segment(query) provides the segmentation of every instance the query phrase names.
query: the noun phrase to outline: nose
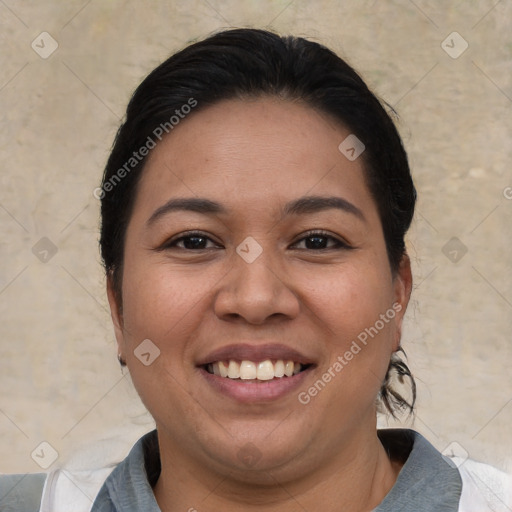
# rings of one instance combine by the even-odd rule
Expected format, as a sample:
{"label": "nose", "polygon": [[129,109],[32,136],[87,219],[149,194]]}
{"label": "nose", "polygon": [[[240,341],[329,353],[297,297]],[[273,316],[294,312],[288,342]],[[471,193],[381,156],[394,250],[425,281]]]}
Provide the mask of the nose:
{"label": "nose", "polygon": [[222,285],[215,297],[214,309],[217,317],[227,321],[242,321],[256,325],[261,325],[273,319],[292,319],[298,315],[300,308],[300,301],[287,282],[287,278],[281,270],[266,257],[265,252],[250,264],[236,254],[234,256],[234,265],[223,281]]}

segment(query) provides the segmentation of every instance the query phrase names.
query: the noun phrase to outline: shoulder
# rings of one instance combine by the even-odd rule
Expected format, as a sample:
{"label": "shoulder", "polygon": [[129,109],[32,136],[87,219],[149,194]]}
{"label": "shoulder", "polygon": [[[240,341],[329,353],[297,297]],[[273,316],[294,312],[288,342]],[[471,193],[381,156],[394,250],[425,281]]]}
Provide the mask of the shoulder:
{"label": "shoulder", "polygon": [[113,470],[115,466],[110,466],[101,469],[77,471],[71,471],[64,469],[58,469],[48,474],[45,484],[41,504],[41,512],[89,512],[92,508],[94,501],[105,481]]}
{"label": "shoulder", "polygon": [[471,460],[442,454],[420,434],[408,429],[387,429],[379,432],[379,437],[390,455],[399,460],[406,459],[395,485],[377,510],[395,510],[397,505],[406,502],[405,510],[447,510],[461,512],[512,512],[512,476],[492,466]]}
{"label": "shoulder", "polygon": [[35,474],[26,474],[0,475],[0,510],[3,512],[35,512],[39,511],[43,488],[46,480],[46,474],[41,473]]}
{"label": "shoulder", "polygon": [[492,466],[468,459],[453,458],[452,460],[458,467],[461,477],[463,486],[459,512],[483,512],[487,511],[500,512],[510,512],[512,509],[512,475],[506,473]]}
{"label": "shoulder", "polygon": [[0,511],[8,512],[90,512],[96,497],[105,481],[115,467],[111,466],[95,470],[81,471],[71,471],[64,469],[57,469],[49,473],[17,475],[0,475]]}

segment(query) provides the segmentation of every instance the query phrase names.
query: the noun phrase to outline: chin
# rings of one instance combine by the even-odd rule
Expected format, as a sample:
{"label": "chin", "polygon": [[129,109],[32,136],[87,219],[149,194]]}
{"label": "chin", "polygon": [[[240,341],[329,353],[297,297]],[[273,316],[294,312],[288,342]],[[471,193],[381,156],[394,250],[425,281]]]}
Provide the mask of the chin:
{"label": "chin", "polygon": [[215,447],[213,457],[224,465],[231,466],[232,470],[240,473],[240,478],[249,482],[259,481],[263,484],[268,481],[268,473],[287,466],[300,456],[301,448],[305,449],[307,442],[303,434],[296,427],[292,431],[284,426],[281,430],[274,422],[264,427],[260,423],[259,428],[252,423],[246,428],[238,428],[232,436],[227,438],[223,436],[222,443],[212,442]]}

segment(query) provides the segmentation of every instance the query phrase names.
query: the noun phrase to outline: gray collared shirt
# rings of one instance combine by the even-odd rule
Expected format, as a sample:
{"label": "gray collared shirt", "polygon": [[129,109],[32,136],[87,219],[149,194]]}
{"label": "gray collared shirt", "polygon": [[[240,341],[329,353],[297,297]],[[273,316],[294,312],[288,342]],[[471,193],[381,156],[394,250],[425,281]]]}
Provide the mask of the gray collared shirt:
{"label": "gray collared shirt", "polygon": [[[400,458],[405,461],[395,484],[374,512],[457,512],[462,489],[461,477],[456,467],[443,456],[423,437],[415,431],[406,429],[386,429],[378,431],[381,442],[391,456]],[[160,512],[152,490],[160,471],[156,430],[147,434],[137,442],[127,457],[117,466],[104,483],[93,505],[92,512]]]}

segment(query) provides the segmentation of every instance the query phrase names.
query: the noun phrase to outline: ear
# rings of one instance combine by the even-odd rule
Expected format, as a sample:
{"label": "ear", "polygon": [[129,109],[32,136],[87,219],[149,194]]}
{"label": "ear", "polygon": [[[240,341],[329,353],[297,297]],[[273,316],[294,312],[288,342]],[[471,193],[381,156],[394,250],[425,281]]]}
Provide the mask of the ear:
{"label": "ear", "polygon": [[122,311],[121,299],[115,291],[112,273],[110,271],[106,279],[107,295],[111,313],[111,315],[118,347],[118,354],[123,360],[127,359],[124,356],[124,333]]}
{"label": "ear", "polygon": [[394,294],[393,308],[397,312],[395,318],[395,323],[396,329],[395,338],[393,346],[393,351],[398,350],[400,344],[403,319],[409,302],[412,289],[412,276],[410,259],[407,253],[404,253],[400,262],[398,270],[393,282]]}

